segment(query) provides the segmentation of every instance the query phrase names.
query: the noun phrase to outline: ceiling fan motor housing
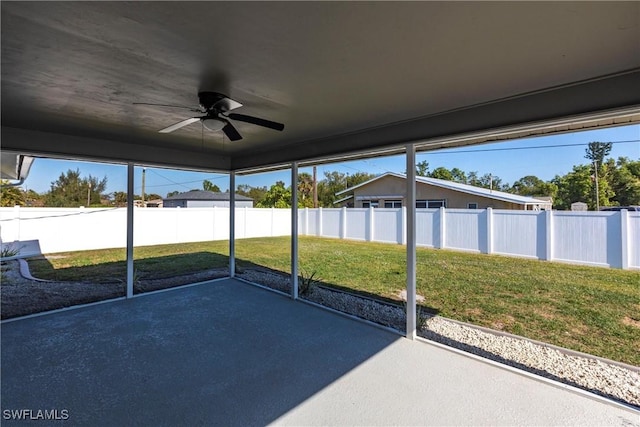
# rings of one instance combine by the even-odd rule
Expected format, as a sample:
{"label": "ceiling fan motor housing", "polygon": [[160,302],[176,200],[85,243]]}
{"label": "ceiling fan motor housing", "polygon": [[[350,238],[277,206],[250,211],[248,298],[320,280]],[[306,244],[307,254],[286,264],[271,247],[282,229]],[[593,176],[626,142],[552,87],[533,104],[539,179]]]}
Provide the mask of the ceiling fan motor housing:
{"label": "ceiling fan motor housing", "polygon": [[216,107],[215,109],[223,112],[230,110],[228,103],[221,101],[230,99],[227,96],[216,92],[203,91],[198,93],[199,101],[200,104],[203,109],[208,112]]}

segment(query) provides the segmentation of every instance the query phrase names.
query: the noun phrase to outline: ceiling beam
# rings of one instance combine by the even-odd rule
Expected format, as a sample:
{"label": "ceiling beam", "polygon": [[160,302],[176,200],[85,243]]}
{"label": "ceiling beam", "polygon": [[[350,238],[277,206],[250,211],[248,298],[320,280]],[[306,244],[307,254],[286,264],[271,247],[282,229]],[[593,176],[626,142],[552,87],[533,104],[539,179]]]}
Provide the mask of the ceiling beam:
{"label": "ceiling beam", "polygon": [[133,162],[140,165],[179,168],[207,171],[228,171],[230,167],[230,158],[226,156],[216,155],[208,153],[189,151],[181,149],[143,145],[138,143],[133,139],[127,142],[96,138],[75,136],[49,132],[44,132],[1,126],[2,150],[12,151],[28,155],[65,158],[69,159],[121,163]]}

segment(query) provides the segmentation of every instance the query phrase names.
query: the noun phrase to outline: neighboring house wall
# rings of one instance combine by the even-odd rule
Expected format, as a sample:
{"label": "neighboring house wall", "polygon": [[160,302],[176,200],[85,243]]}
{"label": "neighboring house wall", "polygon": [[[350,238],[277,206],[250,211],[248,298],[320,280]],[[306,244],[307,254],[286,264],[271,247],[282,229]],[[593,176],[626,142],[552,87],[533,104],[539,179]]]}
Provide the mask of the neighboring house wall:
{"label": "neighboring house wall", "polygon": [[[419,182],[416,182],[416,200],[445,200],[445,207],[450,208],[458,208],[465,209],[469,208],[469,204],[474,204],[477,209],[484,209],[489,207],[497,209],[511,209],[522,210],[523,206],[518,204],[506,202],[489,198],[438,187]],[[393,176],[387,176],[358,188],[354,190],[354,207],[359,208],[369,206],[363,206],[363,201],[366,205],[367,200],[363,200],[363,198],[373,198],[378,200],[378,207],[385,207],[385,202],[401,200],[404,207],[406,205],[404,199],[406,192],[406,181],[401,178]]]}
{"label": "neighboring house wall", "polygon": [[[230,193],[224,193],[200,190],[194,190],[187,192],[178,194],[164,199],[164,208],[197,208],[230,207]],[[253,208],[253,199],[236,194],[235,203],[235,208]]]}
{"label": "neighboring house wall", "polygon": [[169,208],[186,207],[186,200],[171,200],[165,199],[163,202],[163,208]]}
{"label": "neighboring house wall", "polygon": [[[186,207],[191,208],[199,208],[222,207],[230,207],[230,201],[217,201],[195,200],[186,200]],[[241,208],[245,207],[252,208],[254,203],[251,201],[235,201],[235,208]]]}

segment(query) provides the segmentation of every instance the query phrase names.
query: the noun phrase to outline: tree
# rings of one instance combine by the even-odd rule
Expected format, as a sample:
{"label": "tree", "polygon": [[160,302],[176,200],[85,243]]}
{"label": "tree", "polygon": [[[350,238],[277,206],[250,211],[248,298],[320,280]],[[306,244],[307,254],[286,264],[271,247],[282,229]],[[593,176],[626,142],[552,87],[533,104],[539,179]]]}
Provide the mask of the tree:
{"label": "tree", "polygon": [[[607,187],[607,183],[602,180],[604,159],[611,151],[611,146],[614,145],[610,142],[601,142],[595,141],[589,143],[588,147],[586,148],[584,157],[593,163],[593,185],[592,198],[595,202],[591,203],[595,205],[595,209],[599,209],[601,204],[601,199],[605,200],[604,206],[607,206],[605,201],[608,201],[608,197],[600,194],[601,187],[605,187]],[[602,188],[603,192],[607,189]]]}
{"label": "tree", "polygon": [[614,160],[609,158],[605,165],[610,171],[608,178],[611,188],[614,193],[612,198],[612,202],[620,206],[640,205],[640,161],[631,161],[625,157],[620,157],[613,166]]}
{"label": "tree", "polygon": [[552,181],[558,188],[556,199],[554,201],[554,207],[560,210],[566,210],[571,208],[571,204],[577,202],[586,202],[592,210],[593,209],[592,198],[590,197],[592,184],[591,183],[591,167],[588,165],[578,165],[573,167],[572,171],[563,176],[556,176]]}
{"label": "tree", "polygon": [[467,184],[475,186],[481,186],[480,183],[480,181],[478,177],[478,173],[477,171],[473,171],[468,173]]}
{"label": "tree", "polygon": [[335,171],[330,172],[324,171],[325,178],[318,183],[318,196],[319,206],[326,207],[334,207],[334,203],[337,199],[336,193],[346,189],[346,175],[343,173]]}
{"label": "tree", "polygon": [[180,194],[180,192],[178,191],[170,191],[172,192],[168,192],[166,197],[168,198],[178,194]]}
{"label": "tree", "polygon": [[3,179],[0,183],[0,206],[6,207],[21,206],[25,206],[26,202],[24,194],[19,187],[15,186],[9,185],[9,181]]}
{"label": "tree", "polygon": [[443,167],[438,167],[428,174],[429,177],[439,179],[450,181],[454,181],[454,177],[452,173],[447,168]]}
{"label": "tree", "polygon": [[204,191],[219,192],[220,192],[220,188],[216,185],[214,184],[210,181],[205,179],[202,184],[203,188]]}
{"label": "tree", "polygon": [[268,190],[266,186],[258,187],[253,187],[247,184],[237,185],[236,193],[253,199],[254,203],[256,206],[263,201]]}
{"label": "tree", "polygon": [[284,182],[280,181],[277,181],[276,184],[272,185],[268,191],[267,191],[263,200],[256,204],[256,207],[263,208],[287,208],[291,207],[291,188],[286,188]]}
{"label": "tree", "polygon": [[[610,206],[614,204],[612,200],[615,195],[610,183],[612,178],[612,175],[615,171],[616,167],[614,161],[606,162],[598,168],[600,170],[591,176],[593,186],[597,191],[592,192],[592,195],[597,198],[594,209],[598,209],[602,206]],[[595,185],[596,178],[598,183]]]}
{"label": "tree", "polygon": [[467,177],[464,171],[463,171],[455,166],[452,170],[451,168],[451,173],[453,177],[453,181],[465,184],[467,183]]}
{"label": "tree", "polygon": [[428,169],[429,171],[429,164],[427,161],[423,160],[423,161],[417,163],[416,166],[416,176],[422,176],[424,177],[429,176]]}
{"label": "tree", "polygon": [[298,198],[298,203],[299,207],[313,207],[313,177],[308,173],[304,172],[298,174],[297,182]]}
{"label": "tree", "polygon": [[107,183],[107,176],[100,180],[90,175],[86,178],[81,178],[79,169],[73,170],[69,169],[66,173],[62,173],[57,180],[51,183],[51,188],[45,197],[45,202],[46,206],[61,207],[74,207],[85,206],[95,204],[100,204],[100,195],[105,191]]}
{"label": "tree", "polygon": [[612,142],[590,142],[585,150],[585,157],[598,165],[599,169],[602,165],[606,156],[608,156],[612,148]]}
{"label": "tree", "polygon": [[527,175],[514,182],[508,191],[512,193],[524,196],[536,197],[537,196],[548,196],[554,198],[559,188],[554,184],[550,182],[546,182],[533,175]]}
{"label": "tree", "polygon": [[361,184],[372,179],[376,177],[376,175],[365,172],[356,172],[355,174],[351,175],[347,175],[347,187],[353,187],[357,185]]}
{"label": "tree", "polygon": [[25,198],[26,206],[33,207],[43,207],[45,202],[44,201],[44,196],[31,189],[23,192],[24,198]]}
{"label": "tree", "polygon": [[126,206],[127,202],[127,193],[122,191],[117,191],[113,193],[113,201],[115,205],[120,207],[125,206]]}
{"label": "tree", "polygon": [[502,180],[497,176],[489,173],[485,173],[482,177],[475,179],[476,184],[471,184],[480,187],[500,191],[503,189]]}

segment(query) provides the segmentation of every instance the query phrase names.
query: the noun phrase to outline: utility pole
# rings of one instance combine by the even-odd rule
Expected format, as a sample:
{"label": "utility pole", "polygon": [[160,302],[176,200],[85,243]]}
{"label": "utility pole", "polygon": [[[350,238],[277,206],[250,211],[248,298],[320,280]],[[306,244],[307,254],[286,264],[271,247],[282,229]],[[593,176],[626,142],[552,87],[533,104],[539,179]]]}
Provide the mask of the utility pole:
{"label": "utility pole", "polygon": [[91,183],[90,181],[88,185],[87,202],[87,208],[91,207],[90,206],[91,187]]}

